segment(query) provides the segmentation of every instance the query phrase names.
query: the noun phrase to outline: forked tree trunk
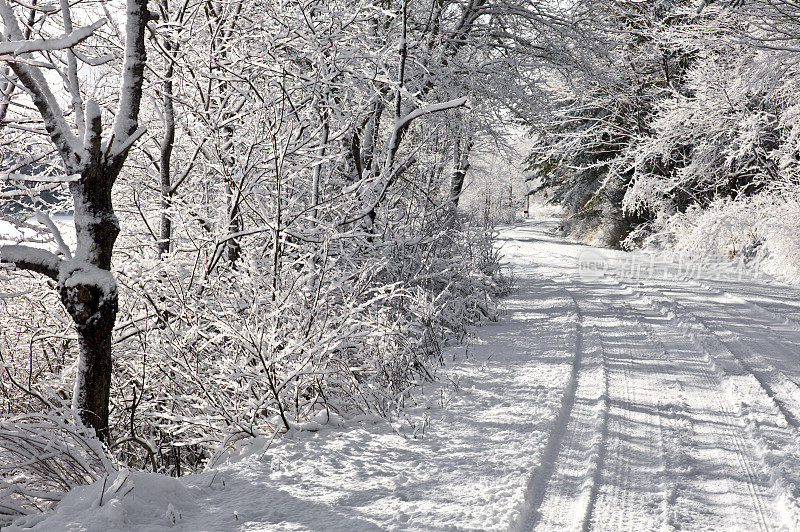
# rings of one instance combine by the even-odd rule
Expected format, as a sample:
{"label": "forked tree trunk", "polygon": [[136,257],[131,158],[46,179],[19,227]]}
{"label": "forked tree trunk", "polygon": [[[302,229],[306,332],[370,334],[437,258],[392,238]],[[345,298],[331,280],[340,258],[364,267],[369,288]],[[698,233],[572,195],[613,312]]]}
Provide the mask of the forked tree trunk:
{"label": "forked tree trunk", "polygon": [[119,232],[119,224],[112,205],[111,189],[119,170],[108,168],[98,162],[84,172],[81,180],[71,184],[70,190],[74,199],[77,242],[75,260],[62,262],[59,268],[58,285],[61,300],[74,322],[78,335],[79,358],[78,369],[73,396],[73,406],[86,426],[94,429],[101,440],[109,441],[109,425],[108,420],[112,362],[111,350],[113,329],[118,308],[118,294],[115,279],[110,271],[113,248]]}

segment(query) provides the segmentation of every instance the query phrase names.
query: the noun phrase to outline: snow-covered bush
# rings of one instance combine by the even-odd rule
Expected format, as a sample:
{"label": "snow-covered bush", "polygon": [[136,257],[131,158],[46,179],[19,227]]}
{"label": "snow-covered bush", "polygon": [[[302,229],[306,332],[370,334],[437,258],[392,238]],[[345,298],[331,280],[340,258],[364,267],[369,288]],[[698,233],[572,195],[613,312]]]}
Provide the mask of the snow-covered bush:
{"label": "snow-covered bush", "polygon": [[49,408],[44,413],[19,415],[0,421],[0,527],[21,516],[38,514],[51,508],[61,500],[66,493],[77,486],[90,484],[117,470],[92,432],[77,424],[71,411],[67,409]]}
{"label": "snow-covered bush", "polygon": [[776,185],[756,195],[736,199],[722,198],[716,200],[706,207],[692,206],[685,211],[670,215],[662,215],[630,236],[627,242],[630,248],[641,246],[685,253],[698,259],[711,258],[725,258],[750,261],[757,259],[759,267],[781,279],[795,282],[800,281],[800,241],[796,236],[800,230],[800,187],[788,185]]}
{"label": "snow-covered bush", "polygon": [[[115,161],[104,200],[101,220],[115,231],[103,240],[106,280],[117,279],[113,298],[103,297],[102,344],[107,363],[95,373],[105,380],[95,387],[98,404],[77,414],[105,414],[110,402],[110,427],[100,427],[108,452],[124,465],[179,475],[201,468],[212,454],[243,437],[273,435],[324,413],[343,415],[368,411],[390,415],[423,381],[434,378],[444,342],[464,339],[471,325],[494,316],[493,297],[507,288],[490,233],[459,224],[456,207],[471,151],[495,125],[503,126],[488,95],[529,84],[508,67],[515,54],[482,38],[498,17],[518,20],[528,40],[536,37],[539,25],[511,8],[486,21],[478,4],[466,8],[476,16],[453,17],[449,6],[432,26],[425,5],[392,3],[379,10],[372,2],[336,2],[240,4],[228,15],[225,1],[196,12],[164,4],[148,26],[146,85],[135,94],[137,111],[143,90],[140,124],[126,144],[114,135],[92,145],[89,161],[106,160],[112,145]],[[0,374],[3,419],[39,408],[28,392],[68,400],[75,375],[96,374],[75,362],[76,329],[53,299],[39,300],[47,279],[33,282],[36,291],[10,300],[7,351],[0,354],[9,371]],[[118,63],[118,48],[100,36],[86,40],[87,57],[104,57],[82,86],[72,78],[53,100],[74,102],[65,131],[81,130],[80,96],[94,94],[103,105],[93,119],[124,119],[105,107],[116,101],[117,75],[101,67]],[[30,128],[29,105],[15,103],[14,118],[35,138],[42,128]],[[70,255],[69,243],[30,238],[31,243]],[[8,151],[26,153],[26,136],[9,136]],[[56,64],[73,56],[66,50],[43,58]],[[76,190],[96,175],[91,172],[69,185]],[[63,206],[80,212],[80,194]],[[30,156],[50,157],[41,145]],[[13,83],[7,87],[15,98],[21,94]],[[110,400],[105,378],[112,371]],[[61,34],[57,12],[50,19]],[[144,58],[144,49],[125,57]],[[28,211],[14,225],[35,215]]]}
{"label": "snow-covered bush", "polygon": [[713,201],[706,209],[698,205],[689,207],[685,212],[677,213],[671,216],[662,215],[646,227],[632,234],[627,241],[629,248],[636,247],[636,238],[642,238],[643,245],[683,252],[699,257],[734,257],[759,240],[757,215],[749,198],[738,201],[724,198]]}
{"label": "snow-covered bush", "polygon": [[254,237],[248,241],[236,270],[226,269],[210,277],[201,289],[187,287],[189,279],[171,271],[166,284],[161,274],[152,274],[135,286],[129,297],[145,294],[159,301],[165,319],[120,344],[115,381],[122,394],[116,401],[118,433],[134,435],[140,443],[126,442],[118,448],[120,459],[139,467],[148,464],[148,445],[157,457],[160,469],[174,472],[198,467],[216,452],[244,437],[273,436],[324,412],[341,416],[371,412],[388,416],[423,382],[434,378],[445,342],[464,340],[469,326],[494,317],[494,295],[507,289],[507,281],[500,269],[491,233],[469,227],[438,228],[425,237],[396,236],[379,244],[365,239],[331,239],[312,245],[294,245],[283,258],[278,279],[271,276],[273,255],[261,255],[265,244]]}

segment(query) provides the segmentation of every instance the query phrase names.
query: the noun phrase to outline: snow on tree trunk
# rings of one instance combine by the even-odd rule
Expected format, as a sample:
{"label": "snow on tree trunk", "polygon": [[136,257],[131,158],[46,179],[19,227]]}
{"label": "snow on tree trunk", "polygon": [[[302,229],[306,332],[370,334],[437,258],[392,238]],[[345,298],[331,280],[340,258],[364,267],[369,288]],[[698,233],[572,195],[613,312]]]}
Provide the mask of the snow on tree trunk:
{"label": "snow on tree trunk", "polygon": [[75,228],[78,241],[75,260],[62,263],[59,273],[58,287],[61,300],[74,322],[78,333],[79,345],[79,363],[73,398],[73,406],[79,414],[84,424],[95,429],[101,439],[108,439],[108,408],[111,378],[111,338],[118,307],[118,294],[113,275],[110,271],[114,244],[119,233],[119,226],[111,200],[111,189],[114,178],[103,165],[99,164],[89,168],[83,175],[82,179],[69,185],[75,204]]}
{"label": "snow on tree trunk", "polygon": [[61,265],[59,276],[59,293],[63,304],[74,321],[78,336],[79,356],[78,369],[73,396],[73,407],[78,413],[84,425],[94,428],[99,438],[109,440],[108,417],[112,365],[111,346],[112,334],[118,307],[118,294],[115,280],[111,272],[82,262],[68,260]]}

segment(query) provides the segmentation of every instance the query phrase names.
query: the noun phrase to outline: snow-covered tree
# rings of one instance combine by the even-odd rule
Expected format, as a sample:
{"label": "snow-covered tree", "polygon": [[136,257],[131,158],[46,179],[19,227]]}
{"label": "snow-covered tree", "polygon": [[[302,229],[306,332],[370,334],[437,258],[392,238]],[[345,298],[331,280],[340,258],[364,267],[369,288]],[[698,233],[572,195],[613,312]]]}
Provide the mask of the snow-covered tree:
{"label": "snow-covered tree", "polygon": [[[0,248],[0,260],[19,269],[35,272],[53,280],[64,307],[73,320],[78,336],[79,355],[78,372],[73,394],[73,405],[85,425],[94,429],[100,438],[107,439],[112,365],[111,346],[118,305],[118,289],[111,267],[114,245],[120,230],[112,201],[112,190],[132,146],[144,131],[137,125],[145,68],[145,31],[150,15],[146,0],[127,0],[124,57],[120,78],[121,82],[112,124],[107,128],[100,102],[81,91],[78,61],[91,65],[92,59],[75,49],[78,44],[90,38],[93,32],[110,21],[103,19],[75,29],[73,10],[67,2],[61,2],[60,22],[51,21],[43,26],[52,31],[63,30],[63,35],[32,38],[30,22],[18,12],[27,11],[33,19],[40,9],[2,0],[0,10],[3,26],[0,59],[8,65],[7,84],[23,90],[32,103],[60,161],[61,175],[21,175],[13,167],[5,170],[6,179],[68,183],[74,214],[76,247],[69,249],[53,223],[43,214],[39,217],[54,234],[57,252],[24,245],[5,245]],[[50,66],[63,75],[65,88],[71,101],[71,125],[62,109],[53,80],[42,67]],[[40,24],[36,31],[45,33]],[[49,18],[55,14],[43,11]]]}

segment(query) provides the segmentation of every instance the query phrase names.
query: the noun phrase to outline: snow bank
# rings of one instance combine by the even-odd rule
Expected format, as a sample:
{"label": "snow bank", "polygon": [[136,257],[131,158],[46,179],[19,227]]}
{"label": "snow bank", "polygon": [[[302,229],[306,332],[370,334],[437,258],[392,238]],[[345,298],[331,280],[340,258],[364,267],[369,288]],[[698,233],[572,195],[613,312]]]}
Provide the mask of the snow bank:
{"label": "snow bank", "polygon": [[16,532],[24,530],[49,531],[58,530],[83,531],[144,530],[167,530],[179,523],[186,512],[196,512],[198,508],[192,496],[182,482],[177,479],[158,474],[122,470],[91,485],[74,488],[60,503],[56,511],[50,514],[20,519],[6,530]]}
{"label": "snow bank", "polygon": [[629,244],[641,238],[644,248],[654,248],[685,253],[691,257],[707,259],[714,258],[743,259],[767,273],[787,282],[800,283],[800,242],[797,238],[800,227],[800,189],[793,187],[770,190],[755,196],[738,199],[718,199],[705,208],[691,207],[686,212],[660,216],[652,225],[633,234],[628,239]]}

